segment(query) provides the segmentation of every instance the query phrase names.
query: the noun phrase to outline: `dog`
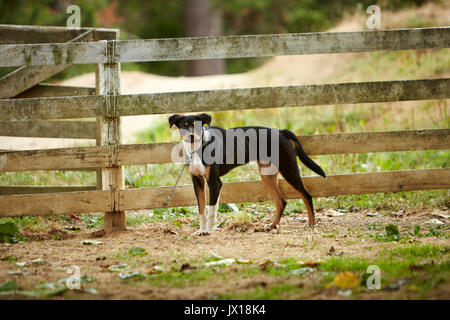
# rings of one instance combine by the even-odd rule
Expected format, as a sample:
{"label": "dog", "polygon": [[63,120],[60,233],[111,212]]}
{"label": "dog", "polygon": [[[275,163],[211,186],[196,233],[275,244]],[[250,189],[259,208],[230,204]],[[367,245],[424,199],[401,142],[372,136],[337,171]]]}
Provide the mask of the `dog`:
{"label": "dog", "polygon": [[[269,231],[277,227],[286,205],[286,201],[278,186],[278,172],[296,190],[306,206],[309,225],[313,226],[315,221],[312,197],[303,186],[296,158],[298,157],[306,166],[319,175],[326,179],[326,175],[320,166],[313,161],[304,151],[296,135],[287,129],[281,130],[272,128],[252,126],[226,129],[210,126],[212,118],[209,114],[203,113],[195,115],[185,115],[175,114],[168,117],[170,129],[174,124],[178,129],[181,137],[184,150],[185,162],[192,180],[199,211],[199,230],[194,234],[202,236],[211,234],[215,224],[222,184],[220,177],[236,167],[256,160],[263,183],[276,204],[276,211],[272,223],[260,231]],[[205,211],[206,203],[205,180],[209,190],[209,202],[207,215]]]}

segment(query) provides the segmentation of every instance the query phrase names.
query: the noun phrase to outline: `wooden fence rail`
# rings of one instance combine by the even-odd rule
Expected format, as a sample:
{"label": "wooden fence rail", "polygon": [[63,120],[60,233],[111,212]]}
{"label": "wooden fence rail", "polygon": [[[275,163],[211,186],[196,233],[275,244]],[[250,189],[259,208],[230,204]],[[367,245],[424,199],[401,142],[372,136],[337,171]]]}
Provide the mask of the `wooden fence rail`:
{"label": "wooden fence rail", "polygon": [[82,64],[116,62],[135,62],[204,59],[258,57],[266,57],[282,55],[359,52],[387,50],[405,50],[446,48],[450,47],[450,30],[447,26],[437,28],[428,28],[340,32],[305,33],[299,34],[281,34],[236,36],[133,40],[121,41],[114,44],[112,55],[108,54],[108,42],[28,44],[0,45],[0,67],[72,64]]}
{"label": "wooden fence rail", "polygon": [[[340,154],[398,151],[425,150],[450,149],[450,129],[432,129],[428,130],[413,130],[381,132],[347,133],[338,134],[304,135],[299,137],[306,152],[311,155]],[[107,167],[109,163],[109,148],[105,146],[84,147],[4,152],[0,152],[0,172],[13,171],[73,169],[80,168]],[[118,166],[159,163],[171,163],[171,152],[177,143],[152,143],[148,144],[122,145],[118,147],[116,158]]]}
{"label": "wooden fence rail", "polygon": [[[109,190],[102,190],[78,192],[0,196],[0,217],[8,217],[34,215],[44,216],[48,215],[73,213],[108,212],[114,210],[134,210],[160,208],[166,200],[171,188],[167,187],[147,188],[118,190],[119,197],[114,200]],[[326,180],[320,177],[306,177],[302,179],[307,190],[315,197],[356,194],[437,189],[450,189],[450,168],[444,169],[410,170],[401,171],[366,173],[334,175],[328,176]],[[250,181],[248,182],[238,182],[224,183],[221,194],[220,203],[259,201],[270,200],[270,196],[261,181]],[[186,206],[197,205],[191,185],[177,187],[174,193],[171,206]],[[298,194],[284,179],[280,179],[280,188],[287,199],[298,198]],[[248,190],[252,190],[251,194]]]}
{"label": "wooden fence rail", "polygon": [[14,122],[0,122],[0,136],[34,137],[51,138],[62,138],[85,139],[96,139],[96,125],[95,121],[16,121]]}
{"label": "wooden fence rail", "polygon": [[[231,89],[204,91],[178,92],[146,94],[122,95],[115,97],[116,115],[122,116],[212,111],[310,106],[324,105],[366,103],[416,100],[441,99],[450,98],[450,78],[436,79],[391,81],[292,86],[251,88],[247,89]],[[21,121],[59,119],[90,118],[106,114],[105,101],[105,96],[80,96],[73,97],[38,98],[30,99],[0,99],[0,121]]]}

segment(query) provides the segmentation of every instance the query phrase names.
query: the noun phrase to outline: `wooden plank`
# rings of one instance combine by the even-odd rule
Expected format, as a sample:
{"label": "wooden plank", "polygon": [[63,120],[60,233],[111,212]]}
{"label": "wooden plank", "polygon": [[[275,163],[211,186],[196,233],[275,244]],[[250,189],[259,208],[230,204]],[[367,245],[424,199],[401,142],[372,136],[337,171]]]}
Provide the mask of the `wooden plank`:
{"label": "wooden plank", "polygon": [[32,121],[39,120],[62,119],[91,118],[95,117],[102,112],[104,98],[101,96],[81,96],[77,97],[64,97],[42,98],[18,99],[0,99],[0,121]]}
{"label": "wooden plank", "polygon": [[[307,154],[312,155],[359,153],[372,152],[402,151],[450,149],[450,129],[432,129],[430,130],[415,130],[380,132],[348,133],[339,134],[307,135],[298,136]],[[107,146],[96,146],[94,147],[87,147],[37,150],[27,151],[0,152],[0,172],[5,171],[48,170],[103,167],[109,166],[108,150]],[[156,163],[171,163],[171,152],[177,143],[152,143],[150,144],[120,145],[117,150],[116,159],[116,166]]]}
{"label": "wooden plank", "polygon": [[[64,43],[92,29],[93,28],[69,28],[65,27],[43,26],[19,25],[0,24],[0,45],[9,44],[19,44],[42,43]],[[95,41],[111,39],[115,39],[115,35],[118,31],[118,29],[95,28],[92,34],[92,41]]]}
{"label": "wooden plank", "polygon": [[[415,170],[351,174],[329,176],[326,180],[320,177],[303,177],[305,188],[315,197],[356,194],[441,189],[450,189],[450,168],[440,169]],[[73,192],[47,194],[11,195],[0,196],[0,217],[28,216],[35,215],[41,216],[54,214],[104,212],[111,210],[111,192],[107,190],[95,190],[97,191]],[[133,210],[159,208],[166,199],[172,187],[158,187],[156,188],[147,188],[120,190],[119,197],[120,210]],[[242,182],[224,183],[220,199],[220,203],[265,201],[271,199],[261,181],[252,181],[248,182]],[[177,187],[170,203],[170,207],[196,205],[195,196],[191,185]],[[298,197],[295,191],[284,180],[280,178],[280,187],[285,196],[290,199]]]}
{"label": "wooden plank", "polygon": [[450,149],[450,129],[429,129],[427,130],[408,130],[398,131],[376,132],[343,133],[337,134],[308,135],[298,136],[307,153],[313,155],[341,154],[402,151],[427,150],[433,150]]}
{"label": "wooden plank", "polygon": [[[450,78],[436,79],[412,80],[310,85],[217,90],[127,95],[121,95],[117,97],[116,112],[121,116],[194,112],[291,107],[344,104],[440,99],[450,98]],[[78,97],[66,97],[23,99],[0,99],[0,121],[15,121],[78,118],[86,118],[98,116],[105,112],[103,108],[103,96],[82,96]]]}
{"label": "wooden plank", "polygon": [[34,137],[53,138],[62,138],[85,139],[96,139],[96,123],[93,121],[16,121],[14,122],[0,122],[0,136]]}
{"label": "wooden plank", "polygon": [[[425,28],[386,30],[379,30],[344,32],[331,32],[292,34],[249,35],[235,36],[133,40],[119,41],[118,46],[118,52],[114,62],[161,61],[177,60],[212,59],[254,57],[265,57],[281,55],[357,52],[388,50],[406,50],[440,48],[448,48],[450,44],[450,27],[439,27],[437,28]],[[38,44],[4,45],[0,46],[0,66],[43,65],[61,64],[61,62],[68,61],[72,64],[95,63],[105,63],[105,44],[98,42],[81,44]]]}
{"label": "wooden plank", "polygon": [[87,191],[96,190],[96,186],[0,186],[0,195],[26,194],[34,194],[49,193],[66,192]]}
{"label": "wooden plank", "polygon": [[26,98],[49,97],[76,96],[95,95],[95,87],[88,87],[66,86],[46,84],[38,84],[21,93],[13,98]]}
{"label": "wooden plank", "polygon": [[37,66],[45,66],[49,65],[58,66],[74,64],[107,63],[105,54],[107,43],[102,41],[97,42],[71,43],[28,44],[22,44],[0,45],[0,67],[15,66],[24,66],[28,67]]}
{"label": "wooden plank", "polygon": [[403,50],[433,48],[446,48],[450,46],[450,30],[447,26],[440,28],[431,28],[363,31],[345,32],[331,32],[292,34],[281,34],[211,37],[182,38],[135,40],[121,41],[119,45],[120,62],[155,61],[236,58],[259,57],[268,57],[282,55],[314,54],[356,52],[388,50]]}
{"label": "wooden plank", "polygon": [[121,116],[148,114],[160,114],[252,109],[309,106],[363,103],[416,100],[439,99],[450,98],[450,77],[442,79],[412,80],[373,82],[348,83],[274,87],[267,87],[244,89],[232,89],[200,91],[162,93],[151,94],[125,95],[118,97],[118,109]]}
{"label": "wooden plank", "polygon": [[74,213],[84,213],[103,212],[111,210],[111,194],[109,191],[95,190],[96,191],[72,192],[68,192],[41,194],[13,195],[8,195],[0,196],[0,217],[40,216]]}
{"label": "wooden plank", "polygon": [[[406,191],[437,189],[450,189],[450,169],[445,169],[413,170],[337,175],[329,176],[326,180],[320,177],[307,177],[302,179],[307,190],[315,197],[319,197],[340,195]],[[149,188],[129,189],[120,192],[120,204],[122,210],[132,210],[161,208],[171,190],[171,187]],[[250,182],[242,182],[224,183],[221,193],[220,203],[266,201],[272,199],[261,181],[252,181]],[[178,186],[175,191],[170,203],[171,207],[197,205],[192,186]],[[296,192],[284,179],[280,179],[280,189],[287,199],[299,198]]]}
{"label": "wooden plank", "polygon": [[23,151],[0,152],[0,171],[16,171],[39,170],[52,170],[82,168],[88,168],[105,167],[109,165],[107,148],[100,146],[95,146],[91,147],[66,148],[54,149],[32,150]]}
{"label": "wooden plank", "polygon": [[[64,70],[71,65],[70,61],[66,61],[65,63],[58,63],[57,65],[43,66],[24,66],[8,74],[0,79],[0,98],[11,98],[32,87],[39,83]],[[88,29],[88,30],[74,38],[68,40],[68,43],[75,43],[81,41],[90,41],[94,40],[94,36],[93,29]],[[58,51],[53,53],[59,57]]]}
{"label": "wooden plank", "polygon": [[[410,130],[400,131],[378,132],[346,133],[337,134],[305,135],[298,136],[306,153],[310,155],[344,154],[357,153],[380,152],[400,151],[429,150],[450,149],[450,129],[431,129],[429,130]],[[172,149],[179,143],[153,143],[149,144],[123,145],[118,149],[118,164],[125,165],[130,165],[156,163],[172,163],[171,156]]]}

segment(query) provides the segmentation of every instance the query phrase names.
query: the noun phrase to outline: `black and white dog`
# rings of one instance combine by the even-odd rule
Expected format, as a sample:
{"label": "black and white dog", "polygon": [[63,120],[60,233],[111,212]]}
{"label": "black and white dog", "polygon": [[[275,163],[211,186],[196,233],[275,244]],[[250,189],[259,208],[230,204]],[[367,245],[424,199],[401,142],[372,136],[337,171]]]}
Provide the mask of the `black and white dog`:
{"label": "black and white dog", "polygon": [[[216,218],[222,184],[220,177],[239,165],[245,164],[251,161],[257,161],[259,170],[262,180],[273,199],[276,205],[276,212],[272,223],[263,230],[269,231],[277,227],[286,204],[286,200],[279,189],[277,176],[279,172],[285,179],[299,194],[307,208],[309,225],[315,225],[312,197],[305,189],[300,176],[296,156],[310,169],[326,179],[324,171],[305,153],[296,135],[287,129],[281,130],[271,128],[252,126],[232,128],[226,130],[219,127],[210,127],[211,115],[203,114],[182,116],[184,115],[175,114],[169,117],[170,128],[174,125],[179,129],[186,158],[186,164],[192,179],[199,210],[199,221],[200,227],[196,235],[208,235],[212,233]],[[206,204],[205,179],[208,185],[209,193],[209,203],[207,216],[205,210]]]}

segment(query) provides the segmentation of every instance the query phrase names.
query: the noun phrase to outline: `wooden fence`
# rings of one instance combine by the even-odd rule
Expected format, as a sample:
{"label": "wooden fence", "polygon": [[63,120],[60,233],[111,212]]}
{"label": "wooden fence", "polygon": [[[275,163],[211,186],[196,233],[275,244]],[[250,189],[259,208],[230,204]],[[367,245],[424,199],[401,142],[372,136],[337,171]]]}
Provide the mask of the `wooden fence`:
{"label": "wooden fence", "polygon": [[[0,200],[0,217],[96,212],[105,212],[105,231],[121,230],[126,227],[125,210],[160,208],[170,191],[170,187],[124,189],[123,165],[171,162],[170,153],[175,143],[157,143],[133,145],[121,145],[120,117],[132,115],[181,113],[186,112],[292,107],[413,100],[446,99],[450,97],[450,78],[274,87],[128,95],[120,95],[120,62],[256,57],[264,57],[282,55],[446,48],[450,47],[450,27],[392,30],[191,38],[117,41],[117,32],[109,30],[85,29],[76,31],[56,27],[52,32],[59,33],[63,43],[52,43],[36,28],[32,28],[34,43],[20,43],[14,39],[21,38],[13,34],[8,38],[2,38],[2,26],[0,29],[0,53],[0,66],[21,66],[18,72],[0,81],[0,135],[53,136],[97,139],[97,145],[90,147],[0,152],[0,171],[9,171],[70,169],[85,170],[99,168],[97,176],[97,190],[81,191],[42,186],[41,191],[70,191],[53,193],[1,195]],[[450,129],[445,129],[352,133],[299,136],[307,153],[313,155],[418,150],[450,149]],[[333,175],[326,180],[316,177],[304,177],[305,186],[313,196],[322,196],[450,188],[450,168]],[[39,85],[40,81],[69,64],[97,63],[95,95],[93,88],[67,88]],[[270,198],[260,181],[224,183],[220,202],[264,201]],[[196,205],[196,200],[191,186],[181,186],[175,190],[171,206]],[[296,192],[282,179],[280,185],[287,198],[297,198]],[[64,130],[60,130],[61,122],[55,119],[96,118],[96,122],[64,121]],[[21,69],[35,69],[42,75],[29,79]],[[3,194],[18,192],[9,186]],[[82,37],[91,37],[88,42],[78,42]],[[16,27],[20,35],[25,27]],[[107,41],[96,41],[99,37],[107,38]]]}

